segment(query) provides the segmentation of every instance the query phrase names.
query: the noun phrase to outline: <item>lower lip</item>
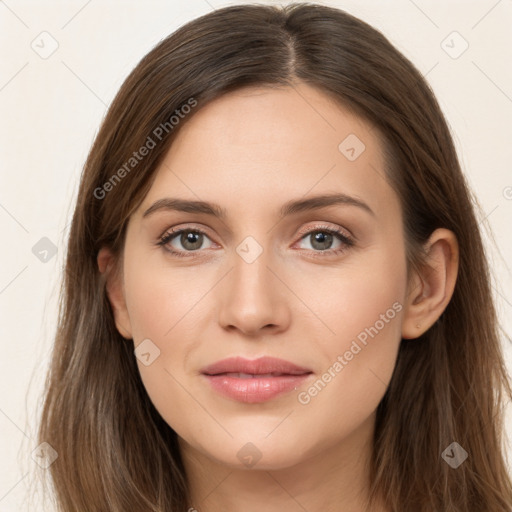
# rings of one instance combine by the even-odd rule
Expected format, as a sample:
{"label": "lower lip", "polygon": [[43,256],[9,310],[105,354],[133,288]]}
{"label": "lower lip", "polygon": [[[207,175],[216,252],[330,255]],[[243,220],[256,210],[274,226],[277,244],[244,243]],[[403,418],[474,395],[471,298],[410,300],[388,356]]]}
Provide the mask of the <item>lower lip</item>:
{"label": "lower lip", "polygon": [[258,403],[267,401],[292,390],[297,387],[303,384],[306,379],[313,374],[309,374],[278,376],[274,377],[248,378],[243,379],[224,375],[205,375],[213,389],[223,395],[238,401],[248,403]]}

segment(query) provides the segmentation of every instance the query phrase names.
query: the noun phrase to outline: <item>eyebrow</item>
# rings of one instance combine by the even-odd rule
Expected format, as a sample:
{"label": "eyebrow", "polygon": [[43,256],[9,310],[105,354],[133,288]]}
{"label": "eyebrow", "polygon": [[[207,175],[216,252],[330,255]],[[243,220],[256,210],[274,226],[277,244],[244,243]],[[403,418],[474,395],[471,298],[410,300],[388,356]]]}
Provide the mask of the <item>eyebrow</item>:
{"label": "eyebrow", "polygon": [[[293,200],[286,203],[281,207],[280,212],[281,217],[289,216],[297,213],[319,209],[335,205],[344,205],[355,206],[374,216],[374,211],[363,201],[357,198],[340,193],[313,196],[305,199]],[[154,203],[143,213],[143,219],[158,211],[177,211],[189,213],[204,214],[213,216],[223,220],[227,217],[227,213],[225,209],[216,204],[202,201],[178,199],[179,198],[161,198]]]}

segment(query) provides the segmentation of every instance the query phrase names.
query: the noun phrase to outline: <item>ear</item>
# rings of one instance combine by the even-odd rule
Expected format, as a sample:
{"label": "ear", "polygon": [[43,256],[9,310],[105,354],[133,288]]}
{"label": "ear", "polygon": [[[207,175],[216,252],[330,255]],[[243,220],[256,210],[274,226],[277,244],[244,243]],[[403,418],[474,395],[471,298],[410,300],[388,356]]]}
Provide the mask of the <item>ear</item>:
{"label": "ear", "polygon": [[114,256],[108,248],[104,247],[99,250],[97,258],[98,267],[101,274],[105,277],[106,285],[106,293],[113,310],[116,327],[120,334],[126,339],[132,339],[132,335],[130,319],[128,313],[125,300],[122,273],[117,267]]}
{"label": "ear", "polygon": [[416,270],[409,281],[409,288],[402,319],[402,338],[409,339],[417,338],[430,328],[442,314],[451,299],[457,278],[459,259],[458,243],[455,234],[448,229],[440,228],[433,232],[425,246],[427,254],[427,263],[420,272]]}

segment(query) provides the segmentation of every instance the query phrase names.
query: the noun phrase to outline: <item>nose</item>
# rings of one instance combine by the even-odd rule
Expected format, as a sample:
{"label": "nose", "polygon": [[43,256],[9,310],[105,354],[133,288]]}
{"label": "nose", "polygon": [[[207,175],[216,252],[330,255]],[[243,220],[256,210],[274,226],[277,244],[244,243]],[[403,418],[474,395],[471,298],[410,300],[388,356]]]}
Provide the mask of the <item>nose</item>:
{"label": "nose", "polygon": [[279,273],[269,252],[264,250],[254,261],[248,262],[234,250],[232,261],[232,269],[222,281],[222,285],[219,291],[219,324],[226,330],[237,330],[247,336],[257,336],[261,334],[276,333],[287,329],[289,325],[291,316],[289,302],[291,294],[283,283],[285,279],[277,277]]}

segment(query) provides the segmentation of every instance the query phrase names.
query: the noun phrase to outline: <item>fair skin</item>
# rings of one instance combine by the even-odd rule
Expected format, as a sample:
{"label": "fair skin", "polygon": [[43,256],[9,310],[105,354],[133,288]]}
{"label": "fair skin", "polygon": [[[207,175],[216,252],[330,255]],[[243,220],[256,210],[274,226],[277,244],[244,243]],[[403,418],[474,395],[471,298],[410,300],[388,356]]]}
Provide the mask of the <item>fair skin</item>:
{"label": "fair skin", "polygon": [[[199,512],[228,511],[256,511],[363,512],[368,492],[368,469],[376,411],[392,375],[401,338],[416,339],[436,321],[450,300],[456,279],[458,255],[455,235],[446,229],[435,230],[426,246],[432,271],[407,275],[401,209],[398,197],[386,180],[377,131],[312,87],[301,83],[292,88],[247,88],[222,96],[195,113],[185,124],[159,168],[149,192],[129,221],[119,274],[112,272],[115,260],[107,248],[99,251],[98,267],[109,276],[107,288],[118,331],[136,347],[148,338],[161,352],[148,367],[138,361],[141,378],[151,400],[165,421],[176,431],[191,488],[191,503]],[[243,403],[221,395],[206,384],[199,370],[206,365],[236,354],[251,360],[268,354],[313,370],[301,387],[262,403]],[[335,193],[345,194],[366,204],[372,210],[353,204],[335,204],[280,217],[279,210],[286,202]],[[309,403],[298,401],[347,350],[362,332],[375,325],[378,331],[343,367],[317,394],[309,393]],[[223,219],[204,213],[181,212],[162,208],[144,216],[144,212],[163,197],[215,203],[227,212]],[[365,144],[365,150],[352,162],[337,147],[351,133]],[[172,228],[200,229],[206,233],[193,244],[179,234],[162,246],[156,242]],[[250,264],[236,250],[246,237],[252,237],[264,251]],[[314,232],[337,229],[355,241],[349,246],[335,236],[316,242]],[[260,459],[251,468],[244,464],[239,451],[243,448]],[[193,256],[174,257],[165,247]],[[374,512],[387,512],[380,502]]]}

